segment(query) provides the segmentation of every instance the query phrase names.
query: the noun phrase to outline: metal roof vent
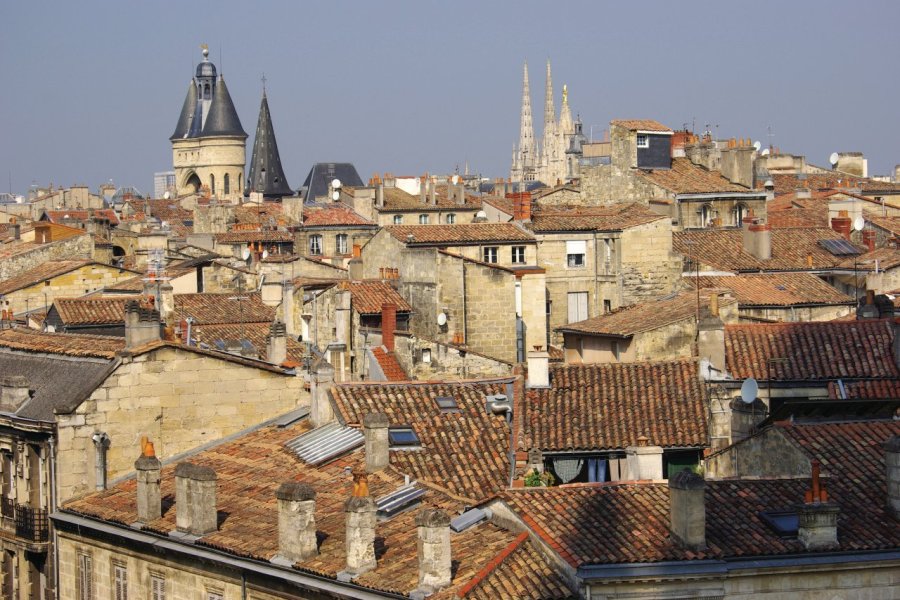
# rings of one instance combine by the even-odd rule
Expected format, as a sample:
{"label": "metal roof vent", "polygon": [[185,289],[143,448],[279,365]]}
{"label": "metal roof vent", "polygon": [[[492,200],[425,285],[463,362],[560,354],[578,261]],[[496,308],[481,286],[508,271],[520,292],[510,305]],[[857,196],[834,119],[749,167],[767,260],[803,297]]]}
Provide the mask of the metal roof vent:
{"label": "metal roof vent", "polygon": [[492,511],[489,509],[474,508],[467,511],[451,520],[450,527],[453,532],[460,533],[484,520],[489,520],[492,516]]}
{"label": "metal roof vent", "polygon": [[364,444],[364,434],[357,429],[341,425],[335,421],[328,424],[305,433],[287,442],[285,446],[297,454],[300,459],[312,465],[319,465]]}
{"label": "metal roof vent", "polygon": [[397,490],[381,498],[376,500],[377,514],[378,518],[383,519],[388,519],[420,503],[425,493],[424,489],[417,487],[414,483],[409,485],[405,485]]}
{"label": "metal roof vent", "polygon": [[486,409],[489,414],[499,414],[512,413],[512,405],[508,397],[504,394],[495,394],[486,396]]}

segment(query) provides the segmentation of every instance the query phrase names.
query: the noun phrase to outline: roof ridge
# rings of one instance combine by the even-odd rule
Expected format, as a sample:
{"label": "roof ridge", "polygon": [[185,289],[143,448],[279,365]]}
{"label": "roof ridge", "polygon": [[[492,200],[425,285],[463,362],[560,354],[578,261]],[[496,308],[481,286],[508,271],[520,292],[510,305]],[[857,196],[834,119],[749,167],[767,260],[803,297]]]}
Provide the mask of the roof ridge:
{"label": "roof ridge", "polygon": [[507,558],[527,540],[529,535],[528,532],[522,532],[474,575],[470,581],[457,590],[457,595],[461,598],[463,598],[483,581]]}

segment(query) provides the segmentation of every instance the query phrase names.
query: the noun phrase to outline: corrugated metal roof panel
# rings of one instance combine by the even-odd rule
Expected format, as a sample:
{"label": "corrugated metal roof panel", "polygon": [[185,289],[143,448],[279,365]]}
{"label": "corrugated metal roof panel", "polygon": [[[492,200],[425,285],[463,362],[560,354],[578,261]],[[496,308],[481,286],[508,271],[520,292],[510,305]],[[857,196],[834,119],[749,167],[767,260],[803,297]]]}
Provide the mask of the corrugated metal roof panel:
{"label": "corrugated metal roof panel", "polygon": [[318,465],[364,444],[364,436],[359,430],[333,422],[303,434],[284,444],[291,450],[297,454],[300,459],[312,465]]}

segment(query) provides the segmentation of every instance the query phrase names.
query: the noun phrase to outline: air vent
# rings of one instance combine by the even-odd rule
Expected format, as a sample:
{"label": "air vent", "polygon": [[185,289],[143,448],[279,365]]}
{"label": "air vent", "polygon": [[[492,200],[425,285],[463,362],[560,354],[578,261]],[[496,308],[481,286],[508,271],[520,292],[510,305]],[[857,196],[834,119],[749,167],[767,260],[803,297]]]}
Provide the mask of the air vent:
{"label": "air vent", "polygon": [[508,397],[504,394],[495,394],[486,396],[486,409],[489,414],[497,414],[512,413],[512,406]]}

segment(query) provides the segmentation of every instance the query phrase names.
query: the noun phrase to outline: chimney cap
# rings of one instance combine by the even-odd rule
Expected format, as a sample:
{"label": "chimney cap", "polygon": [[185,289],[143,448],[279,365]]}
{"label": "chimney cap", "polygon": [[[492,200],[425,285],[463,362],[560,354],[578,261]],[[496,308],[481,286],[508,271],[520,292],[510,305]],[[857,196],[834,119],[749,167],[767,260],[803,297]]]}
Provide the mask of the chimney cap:
{"label": "chimney cap", "polygon": [[390,423],[388,416],[384,413],[380,412],[372,412],[366,414],[363,419],[363,425],[367,428],[373,428],[371,427],[380,428],[389,427]]}
{"label": "chimney cap", "polygon": [[669,488],[688,490],[697,490],[706,488],[704,477],[686,469],[677,473],[673,476],[669,478]]}
{"label": "chimney cap", "polygon": [[194,464],[189,462],[181,462],[176,466],[175,473],[175,477],[182,477],[202,481],[215,481],[217,478],[215,471],[211,468]]}
{"label": "chimney cap", "polygon": [[425,508],[416,515],[415,522],[418,527],[449,527],[450,523],[450,518],[445,511],[439,509],[429,508]]}
{"label": "chimney cap", "polygon": [[316,495],[315,489],[310,484],[299,482],[283,482],[276,491],[276,498],[280,500],[295,501],[307,501],[314,500]]}

